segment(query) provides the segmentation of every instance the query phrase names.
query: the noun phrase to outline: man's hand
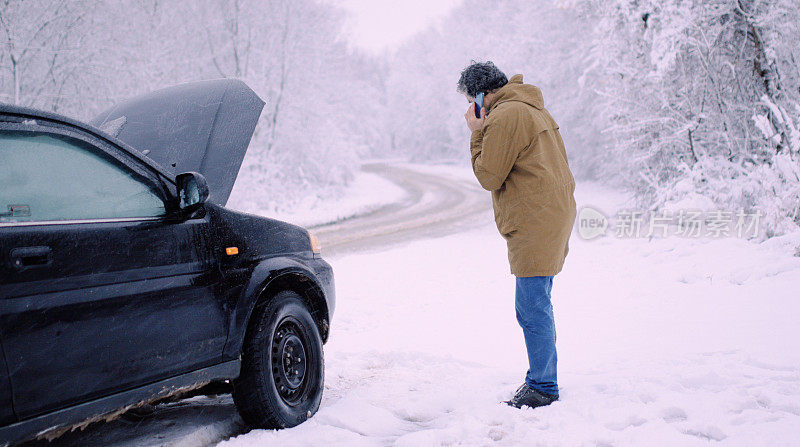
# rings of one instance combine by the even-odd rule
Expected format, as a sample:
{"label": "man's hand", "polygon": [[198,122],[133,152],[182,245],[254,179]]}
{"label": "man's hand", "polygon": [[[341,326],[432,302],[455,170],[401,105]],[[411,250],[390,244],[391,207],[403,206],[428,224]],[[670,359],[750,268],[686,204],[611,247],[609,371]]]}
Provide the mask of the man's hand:
{"label": "man's hand", "polygon": [[474,132],[474,131],[482,129],[484,124],[486,113],[486,109],[484,108],[481,109],[481,118],[477,118],[475,115],[475,110],[476,104],[472,102],[464,116],[469,129]]}

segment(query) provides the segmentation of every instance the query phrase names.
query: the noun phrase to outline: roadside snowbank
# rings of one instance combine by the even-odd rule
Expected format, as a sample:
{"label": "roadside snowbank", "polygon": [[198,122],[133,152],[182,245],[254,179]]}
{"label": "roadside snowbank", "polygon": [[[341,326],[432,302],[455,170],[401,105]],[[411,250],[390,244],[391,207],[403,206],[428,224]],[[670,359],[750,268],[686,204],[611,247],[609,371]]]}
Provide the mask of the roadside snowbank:
{"label": "roadside snowbank", "polygon": [[402,188],[388,180],[376,174],[359,171],[340,197],[335,199],[323,198],[316,195],[309,195],[302,199],[288,210],[266,209],[259,205],[260,201],[242,191],[232,194],[228,207],[232,209],[273,218],[306,227],[311,227],[334,222],[357,215],[367,213],[388,204],[400,201],[407,195]]}
{"label": "roadside snowbank", "polygon": [[[580,445],[706,445],[713,440],[725,445],[786,445],[796,443],[800,432],[800,312],[800,258],[794,257],[798,235],[760,244],[734,239],[621,239],[611,236],[588,242],[573,236],[565,270],[556,279],[553,294],[558,334],[561,400],[548,408],[516,410],[501,404],[523,380],[526,364],[522,336],[514,317],[514,278],[508,274],[505,245],[489,221],[484,228],[439,239],[422,240],[388,251],[346,256],[331,260],[336,273],[338,302],[326,355],[326,390],[321,410],[313,419],[295,428],[279,431],[256,430],[219,444],[225,446],[299,446]],[[623,199],[598,185],[580,184],[577,193],[579,205],[592,205],[611,210]]]}

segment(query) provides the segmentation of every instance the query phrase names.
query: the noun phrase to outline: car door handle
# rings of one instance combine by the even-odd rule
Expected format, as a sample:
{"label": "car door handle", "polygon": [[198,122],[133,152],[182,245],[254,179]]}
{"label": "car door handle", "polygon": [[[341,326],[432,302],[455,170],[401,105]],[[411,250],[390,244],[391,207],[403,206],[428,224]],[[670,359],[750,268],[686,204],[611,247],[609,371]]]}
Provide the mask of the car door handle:
{"label": "car door handle", "polygon": [[38,246],[34,247],[20,247],[12,249],[10,253],[12,265],[19,270],[24,270],[30,268],[44,267],[49,266],[52,262],[52,256],[50,247],[42,246]]}

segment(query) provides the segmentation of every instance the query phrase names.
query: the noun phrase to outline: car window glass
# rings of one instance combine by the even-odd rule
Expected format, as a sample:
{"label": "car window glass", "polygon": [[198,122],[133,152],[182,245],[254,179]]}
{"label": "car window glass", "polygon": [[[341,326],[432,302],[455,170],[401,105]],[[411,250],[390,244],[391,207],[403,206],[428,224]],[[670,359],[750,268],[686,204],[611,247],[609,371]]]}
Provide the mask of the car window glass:
{"label": "car window glass", "polygon": [[147,180],[96,148],[79,140],[44,133],[30,132],[0,131],[0,222],[53,221],[95,219],[152,217],[165,215],[164,202]]}

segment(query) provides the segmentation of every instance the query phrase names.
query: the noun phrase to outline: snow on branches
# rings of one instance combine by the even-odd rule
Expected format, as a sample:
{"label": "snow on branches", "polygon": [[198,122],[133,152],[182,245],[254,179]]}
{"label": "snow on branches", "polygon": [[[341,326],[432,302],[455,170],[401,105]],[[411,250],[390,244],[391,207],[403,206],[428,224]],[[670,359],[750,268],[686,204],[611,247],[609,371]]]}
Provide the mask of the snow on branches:
{"label": "snow on branches", "polygon": [[627,185],[634,190],[641,205],[657,210],[684,199],[689,194],[704,196],[716,204],[760,210],[766,214],[767,236],[783,233],[800,225],[800,135],[800,72],[796,63],[800,58],[796,43],[800,36],[800,17],[795,0],[728,0],[688,1],[590,0],[584,4],[589,16],[597,20],[593,41],[593,77],[598,80],[599,108],[610,111],[604,126],[611,138],[606,144],[614,159],[604,167],[611,173],[622,167]]}

